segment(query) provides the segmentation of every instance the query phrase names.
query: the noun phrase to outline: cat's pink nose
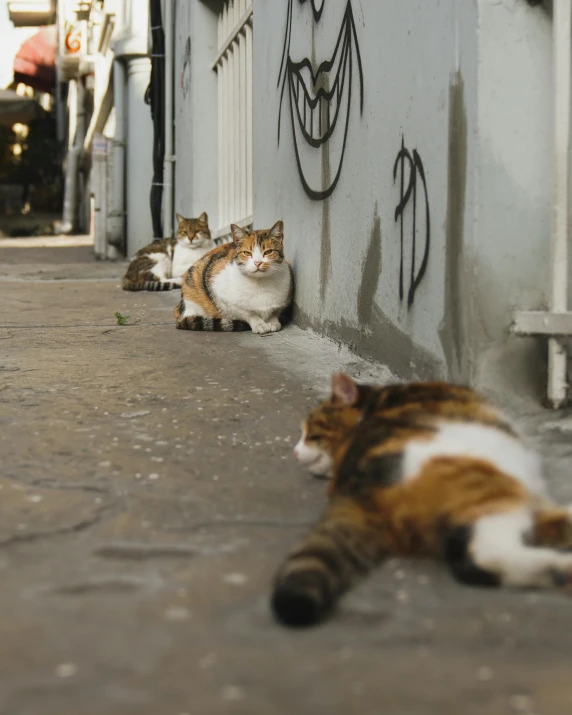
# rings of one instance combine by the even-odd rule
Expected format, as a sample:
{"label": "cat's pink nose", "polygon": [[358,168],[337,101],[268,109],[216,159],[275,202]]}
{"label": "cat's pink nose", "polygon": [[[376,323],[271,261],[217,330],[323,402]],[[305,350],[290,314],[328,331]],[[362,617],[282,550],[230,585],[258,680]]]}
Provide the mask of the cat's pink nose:
{"label": "cat's pink nose", "polygon": [[259,268],[261,264],[262,266],[262,261],[254,261],[254,265],[258,268]]}
{"label": "cat's pink nose", "polygon": [[294,454],[296,458],[299,458],[299,449],[300,448],[296,447],[294,449]]}

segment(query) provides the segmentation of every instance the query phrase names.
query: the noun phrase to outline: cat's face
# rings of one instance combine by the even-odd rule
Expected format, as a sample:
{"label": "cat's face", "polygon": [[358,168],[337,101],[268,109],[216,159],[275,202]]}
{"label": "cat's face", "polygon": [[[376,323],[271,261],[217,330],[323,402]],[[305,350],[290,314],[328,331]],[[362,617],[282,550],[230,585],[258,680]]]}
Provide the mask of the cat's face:
{"label": "cat's face", "polygon": [[198,219],[186,218],[177,213],[176,216],[178,222],[177,239],[181,244],[195,248],[201,247],[207,245],[211,240],[211,235],[208,224],[208,216],[204,211]]}
{"label": "cat's face", "polygon": [[241,272],[255,278],[261,278],[271,276],[284,261],[283,240],[283,221],[278,221],[271,229],[252,231],[240,228],[235,225],[231,225],[232,235],[236,250],[236,256],[235,260]]}
{"label": "cat's face", "polygon": [[349,377],[341,373],[333,375],[331,396],[310,412],[302,426],[302,435],[294,450],[295,455],[301,465],[316,476],[331,477],[336,451],[344,442],[349,433],[362,417],[363,387],[359,386]]}

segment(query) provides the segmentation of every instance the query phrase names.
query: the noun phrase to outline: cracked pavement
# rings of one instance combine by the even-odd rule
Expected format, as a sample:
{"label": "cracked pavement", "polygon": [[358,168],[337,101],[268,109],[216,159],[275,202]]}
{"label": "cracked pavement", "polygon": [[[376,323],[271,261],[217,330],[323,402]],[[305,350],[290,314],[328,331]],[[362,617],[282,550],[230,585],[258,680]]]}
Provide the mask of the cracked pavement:
{"label": "cracked pavement", "polygon": [[[70,239],[0,241],[0,715],[288,715],[292,714],[491,715],[565,715],[572,707],[569,667],[572,603],[564,595],[470,590],[456,585],[438,565],[392,561],[350,594],[329,624],[304,632],[290,632],[274,624],[268,610],[269,586],[274,570],[290,546],[319,515],[326,486],[299,470],[291,454],[305,410],[320,397],[333,370],[342,368],[363,379],[387,380],[389,373],[310,333],[291,328],[274,335],[188,333],[174,329],[172,311],[178,293],[124,293],[118,284],[125,265],[95,262],[88,245],[74,246]],[[559,498],[572,501],[572,481],[569,475],[569,413],[544,413],[534,405],[518,404],[519,422],[549,456],[551,486]],[[115,325],[114,311],[131,316],[125,327]]]}

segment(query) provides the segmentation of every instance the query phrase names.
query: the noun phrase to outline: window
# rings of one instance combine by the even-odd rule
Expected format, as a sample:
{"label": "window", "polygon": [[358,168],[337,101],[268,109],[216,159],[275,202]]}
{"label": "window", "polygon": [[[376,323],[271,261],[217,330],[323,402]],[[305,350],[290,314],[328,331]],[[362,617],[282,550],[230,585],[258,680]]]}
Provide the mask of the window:
{"label": "window", "polygon": [[218,52],[213,68],[218,74],[218,230],[214,232],[214,238],[221,238],[230,234],[230,223],[236,223],[243,227],[252,224],[253,185],[252,178],[252,21],[253,6],[252,0],[226,0],[218,19]]}

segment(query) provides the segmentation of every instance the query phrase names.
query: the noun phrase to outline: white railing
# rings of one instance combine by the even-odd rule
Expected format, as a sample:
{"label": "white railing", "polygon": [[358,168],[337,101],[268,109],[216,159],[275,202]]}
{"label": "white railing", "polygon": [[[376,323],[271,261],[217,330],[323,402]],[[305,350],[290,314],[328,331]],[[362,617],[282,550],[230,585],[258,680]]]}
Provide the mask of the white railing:
{"label": "white railing", "polygon": [[230,223],[236,223],[244,227],[252,223],[253,200],[252,161],[252,23],[253,6],[252,0],[226,0],[218,21],[218,53],[212,67],[218,73],[218,229],[213,234],[215,239],[227,236],[230,232]]}
{"label": "white railing", "polygon": [[551,274],[550,307],[548,311],[518,311],[514,317],[513,332],[520,335],[542,335],[548,337],[549,353],[547,398],[554,408],[560,408],[568,401],[567,363],[569,339],[572,335],[572,312],[568,310],[568,250],[569,232],[568,225],[570,178],[571,84],[572,77],[571,68],[572,53],[571,42],[572,20],[572,0],[554,0],[553,33],[554,107],[554,198],[551,249]]}

